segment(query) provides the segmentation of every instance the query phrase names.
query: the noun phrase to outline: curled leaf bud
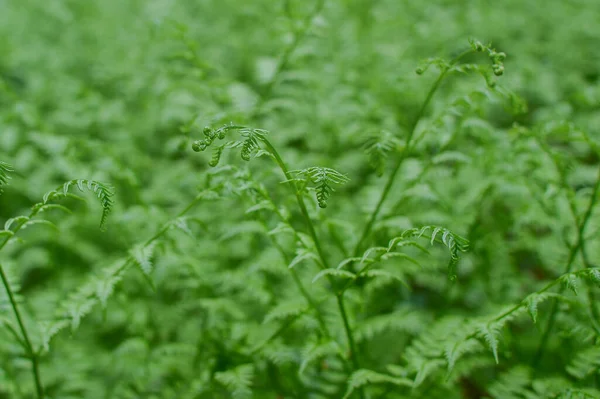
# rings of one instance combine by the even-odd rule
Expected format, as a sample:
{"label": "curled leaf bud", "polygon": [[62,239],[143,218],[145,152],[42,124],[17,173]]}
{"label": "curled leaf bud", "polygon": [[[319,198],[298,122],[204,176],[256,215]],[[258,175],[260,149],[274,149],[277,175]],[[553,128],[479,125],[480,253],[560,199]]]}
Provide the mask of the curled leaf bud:
{"label": "curled leaf bud", "polygon": [[503,52],[498,52],[500,53],[495,53],[494,60],[496,63],[500,63],[504,61],[506,57],[506,54]]}
{"label": "curled leaf bud", "polygon": [[193,151],[197,152],[204,151],[207,147],[206,143],[202,140],[198,140],[193,142],[192,147]]}
{"label": "curled leaf bud", "polygon": [[504,71],[504,66],[502,65],[494,65],[493,67],[493,71],[496,76],[500,76],[503,75]]}
{"label": "curled leaf bud", "polygon": [[212,129],[211,128],[207,126],[208,127],[204,127],[203,132],[205,136],[210,137],[212,133]]}
{"label": "curled leaf bud", "polygon": [[421,75],[425,72],[424,68],[420,67],[416,68],[415,72],[419,75]]}

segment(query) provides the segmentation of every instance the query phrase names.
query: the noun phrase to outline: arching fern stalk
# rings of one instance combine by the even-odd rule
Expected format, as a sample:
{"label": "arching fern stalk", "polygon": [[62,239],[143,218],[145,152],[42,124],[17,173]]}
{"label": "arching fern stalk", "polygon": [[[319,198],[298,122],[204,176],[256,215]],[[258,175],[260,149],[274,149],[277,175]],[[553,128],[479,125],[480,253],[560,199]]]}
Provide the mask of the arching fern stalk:
{"label": "arching fern stalk", "polygon": [[107,219],[111,211],[114,204],[113,199],[114,193],[112,188],[100,182],[92,180],[78,179],[80,180],[72,180],[65,183],[57,189],[47,193],[43,198],[43,205],[46,205],[50,200],[54,200],[66,197],[69,195],[69,190],[72,186],[76,186],[81,192],[85,192],[86,189],[94,193],[102,206],[102,214],[100,224],[100,228],[104,230],[106,226]]}
{"label": "arching fern stalk", "polygon": [[[471,40],[469,48],[450,61],[437,58],[429,59],[416,69],[416,73],[420,75],[426,72],[429,67],[433,65],[437,66],[440,71],[438,77],[429,90],[415,118],[410,126],[403,150],[397,159],[375,207],[371,213],[355,246],[353,253],[355,257],[361,252],[382,209],[384,203],[392,190],[396,176],[409,156],[411,150],[415,143],[415,134],[418,126],[435,94],[450,73],[478,73],[484,77],[488,86],[495,87],[495,77],[503,75],[504,71],[504,65],[505,53],[495,51],[490,45],[485,45],[478,41]],[[390,152],[390,143],[377,145],[381,140],[376,138],[375,147],[372,140],[366,144],[366,149],[371,157],[375,156],[375,165],[380,172],[382,168],[380,164],[384,160],[383,156]],[[491,66],[475,64],[459,64],[465,57],[475,53],[485,53],[493,64]]]}
{"label": "arching fern stalk", "polygon": [[[45,194],[41,203],[35,204],[28,216],[19,216],[8,220],[0,232],[0,239],[5,238],[0,244],[0,251],[16,236],[19,231],[29,226],[37,224],[46,224],[54,226],[51,222],[44,219],[35,218],[41,213],[51,209],[59,209],[69,213],[68,208],[50,202],[72,196],[69,192],[70,187],[77,186],[82,193],[86,188],[95,193],[101,204],[103,210],[100,227],[104,228],[109,214],[113,205],[113,191],[108,185],[92,180],[71,180],[56,189]],[[39,352],[33,347],[29,333],[23,320],[22,314],[15,298],[16,291],[12,288],[4,268],[0,264],[0,277],[8,298],[18,327],[9,324],[9,329],[25,352],[32,364],[32,371],[38,399],[43,399],[45,395],[39,368]],[[12,171],[10,167],[0,162],[0,183],[6,183],[8,179],[7,172]]]}

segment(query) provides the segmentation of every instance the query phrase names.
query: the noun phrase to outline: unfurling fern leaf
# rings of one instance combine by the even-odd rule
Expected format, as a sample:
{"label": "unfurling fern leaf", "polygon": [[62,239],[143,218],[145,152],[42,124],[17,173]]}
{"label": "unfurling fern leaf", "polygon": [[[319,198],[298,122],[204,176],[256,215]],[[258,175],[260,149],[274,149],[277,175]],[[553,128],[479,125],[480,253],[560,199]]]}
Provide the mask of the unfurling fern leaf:
{"label": "unfurling fern leaf", "polygon": [[13,171],[12,167],[8,164],[0,161],[0,195],[3,191],[3,186],[8,184],[8,180],[12,177],[10,177],[10,173]]}
{"label": "unfurling fern leaf", "polygon": [[265,137],[267,133],[265,130],[257,129],[243,129],[241,132],[245,139],[242,143],[241,158],[246,161],[249,161],[252,154],[260,148],[259,141],[262,141]]}
{"label": "unfurling fern leaf", "polygon": [[219,146],[214,149],[212,158],[210,162],[209,161],[209,166],[213,167],[217,166],[219,162],[224,149],[225,149],[225,145],[220,145],[222,146]]}
{"label": "unfurling fern leaf", "polygon": [[192,149],[197,152],[204,151],[218,139],[222,140],[226,137],[226,133],[231,130],[238,130],[244,138],[243,140],[233,141],[220,146],[216,147],[209,165],[213,167],[217,165],[225,148],[237,148],[241,147],[241,158],[246,161],[249,161],[252,155],[260,149],[260,143],[264,142],[268,133],[267,130],[250,128],[242,126],[230,124],[221,127],[217,129],[213,129],[209,127],[205,127],[203,131],[205,138],[193,142]]}
{"label": "unfurling fern leaf", "polygon": [[39,206],[46,205],[51,200],[68,196],[70,187],[77,186],[80,191],[84,192],[86,188],[94,193],[100,202],[103,209],[100,225],[101,229],[105,228],[106,223],[108,216],[112,210],[114,203],[113,199],[114,193],[111,187],[95,180],[77,179],[79,180],[72,180],[65,183],[56,189],[45,194],[43,198],[43,203]]}
{"label": "unfurling fern leaf", "polygon": [[368,136],[363,145],[364,150],[369,158],[369,164],[375,169],[377,176],[382,176],[385,168],[385,163],[390,153],[391,153],[398,149],[400,145],[400,141],[389,132],[387,131],[381,131],[381,132]]}
{"label": "unfurling fern leaf", "polygon": [[324,167],[312,167],[304,169],[289,172],[300,180],[310,180],[315,185],[316,195],[319,207],[323,208],[327,208],[327,201],[331,195],[335,190],[333,189],[332,184],[343,184],[348,182],[349,178],[333,169]]}

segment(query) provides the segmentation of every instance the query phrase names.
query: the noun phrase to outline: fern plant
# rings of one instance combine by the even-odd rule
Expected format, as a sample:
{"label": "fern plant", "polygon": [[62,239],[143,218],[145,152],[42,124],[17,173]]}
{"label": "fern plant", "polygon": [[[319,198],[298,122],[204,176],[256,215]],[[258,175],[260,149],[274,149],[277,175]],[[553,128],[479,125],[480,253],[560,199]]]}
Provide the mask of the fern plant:
{"label": "fern plant", "polygon": [[[85,188],[95,193],[99,200],[103,209],[102,217],[100,225],[104,227],[108,216],[113,206],[113,193],[110,187],[102,183],[92,180],[73,180],[66,183],[57,189],[44,194],[42,202],[35,204],[28,216],[20,216],[7,220],[2,231],[0,229],[0,237],[4,238],[0,245],[0,251],[22,230],[36,224],[47,224],[55,228],[53,222],[40,218],[36,218],[40,213],[54,209],[71,212],[62,205],[51,203],[57,200],[71,196],[68,189],[72,186],[77,186],[82,193]],[[45,396],[39,365],[40,349],[34,347],[17,300],[16,293],[2,265],[0,263],[0,276],[17,324],[9,319],[3,320],[3,324],[7,327],[31,363],[33,378],[38,398],[44,398]],[[13,170],[7,164],[1,163],[2,173],[6,173]],[[9,179],[7,174],[2,174],[0,181],[5,182]]]}
{"label": "fern plant", "polygon": [[[543,15],[519,1],[471,4],[467,12],[458,12],[443,1],[431,1],[425,9],[410,2],[331,1],[235,2],[59,2],[48,5],[24,0],[23,7],[6,3],[0,18],[4,59],[0,63],[0,160],[0,179],[0,398],[88,398],[217,399],[240,398],[372,399],[587,398],[600,397],[598,346],[600,314],[597,308],[600,157],[597,130],[598,87],[595,56],[597,8],[589,2],[550,2]],[[100,205],[100,232],[95,218],[88,218],[77,189],[97,198]],[[461,39],[484,32],[494,43]],[[41,187],[58,185],[35,205]],[[70,180],[77,175],[95,176],[95,180]]]}

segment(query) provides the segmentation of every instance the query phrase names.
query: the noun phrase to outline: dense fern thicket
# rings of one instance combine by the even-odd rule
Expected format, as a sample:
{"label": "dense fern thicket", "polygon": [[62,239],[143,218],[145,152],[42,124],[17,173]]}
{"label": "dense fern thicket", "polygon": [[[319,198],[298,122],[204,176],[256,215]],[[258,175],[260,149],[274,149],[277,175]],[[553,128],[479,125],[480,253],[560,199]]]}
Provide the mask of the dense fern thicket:
{"label": "dense fern thicket", "polygon": [[244,399],[249,398],[445,398],[600,398],[600,51],[600,8],[595,0],[505,1],[288,0],[0,1],[0,398]]}

